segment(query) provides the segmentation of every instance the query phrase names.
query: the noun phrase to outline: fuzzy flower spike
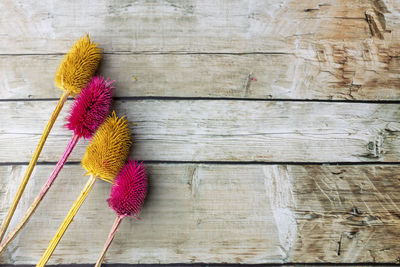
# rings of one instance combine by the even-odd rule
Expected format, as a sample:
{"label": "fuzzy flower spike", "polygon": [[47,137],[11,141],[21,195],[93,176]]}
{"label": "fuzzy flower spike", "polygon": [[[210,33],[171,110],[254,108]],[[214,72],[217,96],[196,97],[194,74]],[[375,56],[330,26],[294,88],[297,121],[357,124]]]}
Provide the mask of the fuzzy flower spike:
{"label": "fuzzy flower spike", "polygon": [[75,146],[80,138],[91,138],[106,118],[111,108],[113,92],[112,82],[105,80],[99,76],[97,76],[92,78],[88,85],[82,90],[80,94],[75,100],[69,115],[67,118],[68,122],[66,125],[74,133],[67,146],[64,152],[47,181],[42,188],[38,195],[16,227],[9,233],[0,245],[0,253],[2,252],[29,220],[54,182],[69,156]]}
{"label": "fuzzy flower spike", "polygon": [[99,267],[100,266],[111,243],[123,218],[128,216],[137,218],[137,216],[140,212],[146,196],[148,187],[146,171],[143,163],[139,163],[136,161],[129,160],[116,178],[111,189],[110,198],[107,200],[110,207],[116,212],[117,216],[112,227],[95,267]]}
{"label": "fuzzy flower spike", "polygon": [[114,111],[105,121],[96,132],[87,148],[81,163],[83,167],[87,172],[90,177],[87,183],[76,200],[73,204],[69,212],[60,226],[38,264],[35,266],[44,266],[51,256],[66,230],[91,190],[96,180],[101,179],[112,183],[114,178],[123,167],[129,152],[132,141],[131,140],[130,132],[126,118],[118,118]]}
{"label": "fuzzy flower spike", "polygon": [[80,93],[81,89],[84,88],[94,74],[102,57],[102,51],[95,43],[91,42],[89,36],[87,35],[75,43],[65,56],[58,69],[55,78],[56,85],[64,91],[57,104],[46,126],[27,168],[10,208],[0,229],[0,241],[2,240],[24,191],[48,136],[57,118],[69,95],[74,96]]}
{"label": "fuzzy flower spike", "polygon": [[55,77],[55,85],[72,96],[78,95],[80,93],[81,89],[85,87],[95,73],[102,57],[102,51],[95,43],[91,42],[89,35],[87,34],[77,41],[63,59],[57,70]]}
{"label": "fuzzy flower spike", "polygon": [[73,131],[76,137],[88,139],[92,137],[100,126],[104,121],[109,113],[111,107],[114,88],[111,84],[115,81],[104,80],[101,76],[94,76],[85,89],[84,88],[73,105],[70,114],[67,118],[68,123],[65,125],[68,129]]}

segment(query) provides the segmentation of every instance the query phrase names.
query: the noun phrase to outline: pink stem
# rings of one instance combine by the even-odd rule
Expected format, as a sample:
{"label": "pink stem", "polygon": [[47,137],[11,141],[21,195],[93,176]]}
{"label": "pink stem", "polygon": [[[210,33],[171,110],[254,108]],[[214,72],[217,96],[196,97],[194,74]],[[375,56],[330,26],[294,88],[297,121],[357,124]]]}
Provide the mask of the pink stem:
{"label": "pink stem", "polygon": [[57,163],[51,174],[46,182],[43,186],[40,192],[38,197],[42,200],[43,198],[48,191],[50,187],[51,187],[64,165],[78,141],[79,140],[79,136],[74,134],[71,138],[61,157]]}
{"label": "pink stem", "polygon": [[96,267],[100,267],[105,257],[105,255],[112,242],[114,238],[118,228],[123,218],[127,217],[123,215],[121,216],[122,215],[118,216],[117,216],[112,227],[105,243],[103,249],[95,266]]}
{"label": "pink stem", "polygon": [[7,236],[0,245],[0,252],[1,254],[8,245],[29,220],[44,197],[54,182],[65,163],[80,137],[74,134],[70,140],[63,154],[57,163],[50,176],[33,202],[24,215],[24,216],[11,232]]}

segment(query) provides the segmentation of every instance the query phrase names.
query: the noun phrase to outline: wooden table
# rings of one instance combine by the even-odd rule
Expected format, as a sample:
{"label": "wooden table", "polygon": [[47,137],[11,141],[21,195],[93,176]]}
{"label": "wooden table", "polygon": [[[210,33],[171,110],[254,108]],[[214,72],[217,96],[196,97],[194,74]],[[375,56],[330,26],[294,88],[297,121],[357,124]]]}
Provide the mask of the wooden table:
{"label": "wooden table", "polygon": [[[327,263],[400,263],[400,2],[396,0],[302,0],[238,1],[220,0],[198,1],[129,1],[125,0],[65,1],[2,0],[0,23],[0,221],[4,217],[45,124],[61,93],[52,83],[55,71],[64,54],[74,42],[86,32],[105,49],[99,73],[117,81],[115,109],[137,125],[132,127],[134,146],[131,156],[146,162],[150,176],[150,192],[139,221],[133,219],[124,221],[106,258],[107,263]],[[71,156],[68,164],[29,224],[0,258],[2,264],[35,264],[86,181],[79,163],[88,142],[81,141]],[[113,222],[114,214],[105,201],[109,194],[110,184],[99,182],[79,212],[51,259],[50,264],[94,263]],[[49,174],[71,135],[63,126],[70,99],[48,140],[16,214],[19,219]]]}

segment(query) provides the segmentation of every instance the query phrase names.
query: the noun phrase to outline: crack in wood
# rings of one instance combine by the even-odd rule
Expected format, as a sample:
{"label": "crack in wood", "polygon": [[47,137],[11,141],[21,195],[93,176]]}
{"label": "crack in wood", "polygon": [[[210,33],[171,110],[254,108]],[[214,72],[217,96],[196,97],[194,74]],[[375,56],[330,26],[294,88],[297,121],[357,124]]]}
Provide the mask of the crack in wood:
{"label": "crack in wood", "polygon": [[250,95],[250,85],[252,80],[253,80],[252,76],[252,72],[250,72],[247,76],[244,88],[244,96],[247,97]]}
{"label": "crack in wood", "polygon": [[190,180],[191,193],[192,197],[196,197],[198,192],[200,181],[200,176],[198,174],[198,166],[193,166],[193,169],[191,171],[191,182]]}
{"label": "crack in wood", "polygon": [[358,216],[362,214],[362,211],[361,213],[357,207],[353,207],[351,213],[352,214]]}
{"label": "crack in wood", "polygon": [[[367,10],[365,13],[367,23],[368,23],[371,35],[371,36],[375,36],[382,40],[384,40],[384,37],[381,30],[379,28],[376,21],[377,20],[376,17],[377,16],[374,10]],[[381,24],[380,26],[383,28]]]}
{"label": "crack in wood", "polygon": [[338,244],[337,252],[337,256],[340,256],[341,255],[341,251],[342,239],[342,235],[341,233],[339,241],[337,242]]}

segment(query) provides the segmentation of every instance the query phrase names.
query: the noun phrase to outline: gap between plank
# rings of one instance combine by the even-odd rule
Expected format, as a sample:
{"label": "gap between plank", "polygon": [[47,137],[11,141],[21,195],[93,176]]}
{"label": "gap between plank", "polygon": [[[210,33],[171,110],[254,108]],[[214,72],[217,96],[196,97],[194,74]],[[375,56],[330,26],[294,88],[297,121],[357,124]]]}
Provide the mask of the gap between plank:
{"label": "gap between plank", "polygon": [[[340,103],[354,103],[377,104],[400,104],[400,100],[358,100],[336,99],[332,100],[324,99],[292,99],[276,98],[272,99],[258,98],[248,98],[226,97],[187,97],[165,96],[132,96],[128,97],[114,97],[114,100],[121,101],[128,101],[149,100],[172,101],[199,101],[203,100],[216,101],[230,101],[234,100],[239,101],[271,102],[307,102]],[[31,102],[38,101],[36,102],[51,101],[58,101],[58,98],[39,98],[35,99],[27,98],[28,99],[23,98],[19,99],[0,99],[0,102]],[[73,98],[68,98],[68,100],[73,100]]]}
{"label": "gap between plank", "polygon": [[[364,262],[356,263],[305,263],[297,262],[295,263],[285,263],[275,264],[271,263],[253,264],[240,264],[218,263],[180,263],[158,264],[102,264],[102,266],[107,267],[160,267],[164,266],[173,267],[187,266],[206,267],[215,267],[224,266],[228,267],[255,266],[275,266],[273,267],[282,266],[289,266],[293,267],[302,266],[360,266],[396,266],[396,264],[390,263],[376,263],[370,262],[362,263]],[[57,265],[46,265],[52,267],[86,267],[93,266],[93,264],[61,264]],[[20,265],[4,264],[0,264],[0,267],[33,267],[36,265],[26,265],[28,264]]]}
{"label": "gap between plank", "polygon": [[[400,165],[400,162],[381,162],[377,161],[363,162],[287,162],[273,161],[269,162],[255,161],[243,161],[239,162],[221,161],[169,161],[147,160],[142,160],[146,164],[193,164],[216,165],[315,165],[328,166],[365,165]],[[30,162],[0,162],[0,166],[19,165],[28,165]],[[54,165],[58,162],[48,161],[37,162],[36,166],[37,165]],[[65,165],[79,165],[81,161],[70,161],[65,163]]]}
{"label": "gap between plank", "polygon": [[[109,55],[239,55],[237,56],[244,55],[295,55],[295,53],[287,52],[262,52],[264,51],[258,52],[198,52],[176,51],[162,51],[164,52],[156,51],[107,51],[102,54]],[[56,52],[54,53],[0,53],[0,56],[5,56],[3,57],[10,56],[61,56],[65,55],[65,52]]]}

